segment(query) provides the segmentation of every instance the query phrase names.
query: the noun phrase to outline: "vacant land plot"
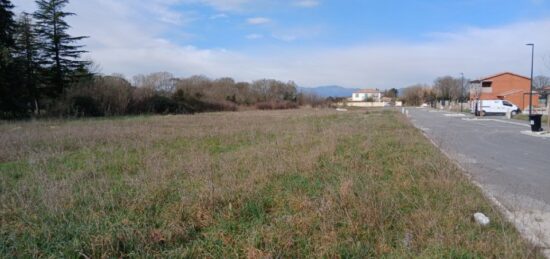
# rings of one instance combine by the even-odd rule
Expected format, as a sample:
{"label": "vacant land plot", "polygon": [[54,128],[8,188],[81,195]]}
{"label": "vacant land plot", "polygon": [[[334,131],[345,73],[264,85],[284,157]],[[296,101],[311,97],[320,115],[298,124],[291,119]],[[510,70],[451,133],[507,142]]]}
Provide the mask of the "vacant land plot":
{"label": "vacant land plot", "polygon": [[[470,258],[475,257],[537,257],[538,253],[519,238],[514,228],[503,220],[465,176],[397,112],[383,111],[337,113],[332,110],[305,110],[295,111],[223,113],[190,116],[142,117],[107,120],[32,122],[0,125],[0,257],[130,257],[141,256],[174,257],[424,257]],[[488,214],[493,222],[483,229],[473,223],[471,217],[477,210]]]}

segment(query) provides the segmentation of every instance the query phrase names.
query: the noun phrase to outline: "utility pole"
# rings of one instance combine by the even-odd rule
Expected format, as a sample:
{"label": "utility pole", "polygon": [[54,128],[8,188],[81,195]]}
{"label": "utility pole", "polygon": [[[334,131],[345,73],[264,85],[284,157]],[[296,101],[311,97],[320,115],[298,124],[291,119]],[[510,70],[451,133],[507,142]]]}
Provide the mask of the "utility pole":
{"label": "utility pole", "polygon": [[529,97],[529,117],[531,121],[531,119],[533,106],[532,102],[533,94],[533,87],[534,65],[534,53],[535,45],[536,44],[530,43],[525,45],[530,46],[531,46],[532,50],[532,54],[531,71],[531,83]]}

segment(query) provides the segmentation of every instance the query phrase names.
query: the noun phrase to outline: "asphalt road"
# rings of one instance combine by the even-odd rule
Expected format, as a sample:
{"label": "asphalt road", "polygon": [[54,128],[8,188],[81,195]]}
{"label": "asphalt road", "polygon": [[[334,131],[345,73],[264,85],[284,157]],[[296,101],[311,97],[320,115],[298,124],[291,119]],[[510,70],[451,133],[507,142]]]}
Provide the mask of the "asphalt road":
{"label": "asphalt road", "polygon": [[414,109],[409,109],[409,116],[414,125],[421,130],[438,146],[453,159],[459,163],[484,189],[510,211],[516,215],[520,215],[531,228],[540,230],[547,237],[542,237],[548,248],[550,245],[550,139],[522,134],[522,131],[529,131],[530,127],[527,122],[509,121],[501,117],[491,116],[481,119],[477,119],[471,116],[463,116],[458,114],[427,109]]}

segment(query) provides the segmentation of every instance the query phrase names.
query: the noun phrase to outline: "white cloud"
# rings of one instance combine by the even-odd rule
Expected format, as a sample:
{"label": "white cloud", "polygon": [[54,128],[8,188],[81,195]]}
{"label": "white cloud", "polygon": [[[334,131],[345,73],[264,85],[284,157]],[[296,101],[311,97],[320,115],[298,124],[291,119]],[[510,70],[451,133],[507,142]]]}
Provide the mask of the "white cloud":
{"label": "white cloud", "polygon": [[291,34],[287,34],[273,33],[272,36],[274,38],[281,41],[288,42],[292,42],[298,39],[298,36]]}
{"label": "white cloud", "polygon": [[187,3],[199,3],[208,5],[218,10],[223,11],[239,11],[243,9],[247,4],[251,4],[256,0],[179,0],[180,2]]}
{"label": "white cloud", "polygon": [[[429,40],[421,42],[401,42],[359,43],[352,45],[325,47],[298,46],[284,43],[282,47],[271,46],[261,49],[255,48],[254,52],[213,49],[203,49],[188,45],[180,45],[161,37],[167,32],[174,34],[174,25],[150,16],[156,3],[167,8],[177,0],[154,0],[146,2],[131,0],[90,0],[71,2],[67,9],[79,15],[70,18],[71,34],[92,36],[84,42],[91,58],[100,64],[106,74],[118,72],[130,76],[158,71],[167,71],[179,76],[201,74],[212,77],[231,76],[238,80],[252,80],[262,78],[271,78],[296,81],[299,85],[308,86],[336,84],[352,87],[401,87],[416,83],[431,83],[437,76],[448,75],[458,76],[462,71],[467,77],[474,78],[503,71],[509,71],[527,75],[530,70],[530,49],[524,44],[533,41],[536,45],[536,74],[550,74],[550,68],[543,66],[543,56],[550,57],[550,39],[546,32],[550,31],[550,19],[518,23],[489,28],[466,28],[458,31],[432,34]],[[28,11],[34,5],[32,0],[22,0],[13,2]],[[289,37],[303,37],[304,30],[293,30],[280,33]],[[185,30],[179,29],[178,33],[184,34]]]}
{"label": "white cloud", "polygon": [[272,21],[268,18],[264,17],[255,17],[247,19],[247,23],[251,25],[260,25],[269,23]]}
{"label": "white cloud", "polygon": [[264,37],[262,34],[250,34],[245,37],[250,40],[255,40],[260,39]]}
{"label": "white cloud", "polygon": [[543,32],[550,30],[550,20],[525,23],[519,23],[498,28],[473,28],[436,37],[427,42],[419,43],[409,43],[405,42],[366,44],[337,48],[317,49],[299,53],[288,53],[286,57],[292,56],[292,59],[272,61],[276,66],[287,67],[285,77],[295,80],[304,85],[339,84],[358,87],[373,86],[382,88],[393,87],[401,87],[416,83],[431,83],[436,77],[446,75],[458,76],[463,71],[467,77],[476,78],[503,71],[509,71],[527,75],[530,69],[530,49],[525,46],[526,41],[532,41],[537,43],[536,72],[550,74],[550,68],[543,66],[543,55],[550,55],[550,39]]}
{"label": "white cloud", "polygon": [[217,14],[210,16],[210,19],[214,20],[219,19],[224,19],[230,17],[226,14],[224,13],[221,13]]}
{"label": "white cloud", "polygon": [[274,32],[272,33],[272,37],[278,40],[288,42],[292,42],[298,40],[311,39],[317,37],[325,30],[321,27],[317,26],[297,26],[299,27],[281,28],[274,29]]}
{"label": "white cloud", "polygon": [[316,7],[320,4],[319,1],[315,0],[300,0],[295,2],[294,1],[294,5],[301,7],[308,8]]}

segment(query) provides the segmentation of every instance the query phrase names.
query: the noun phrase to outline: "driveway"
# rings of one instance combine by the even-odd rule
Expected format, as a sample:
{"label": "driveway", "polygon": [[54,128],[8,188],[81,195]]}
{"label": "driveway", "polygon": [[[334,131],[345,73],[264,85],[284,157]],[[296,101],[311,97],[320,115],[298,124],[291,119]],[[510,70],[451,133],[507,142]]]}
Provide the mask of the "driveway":
{"label": "driveway", "polygon": [[[419,109],[411,108],[409,112],[410,119],[416,127],[420,129],[443,151],[462,166],[472,176],[473,180],[483,188],[486,193],[506,208],[507,217],[516,224],[521,232],[543,248],[550,249],[550,138],[537,137],[525,135],[521,132],[530,130],[528,123],[519,121],[510,121],[497,116],[478,119],[472,116],[427,109]],[[548,256],[550,250],[546,250]]]}

